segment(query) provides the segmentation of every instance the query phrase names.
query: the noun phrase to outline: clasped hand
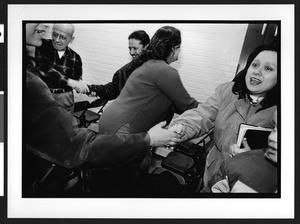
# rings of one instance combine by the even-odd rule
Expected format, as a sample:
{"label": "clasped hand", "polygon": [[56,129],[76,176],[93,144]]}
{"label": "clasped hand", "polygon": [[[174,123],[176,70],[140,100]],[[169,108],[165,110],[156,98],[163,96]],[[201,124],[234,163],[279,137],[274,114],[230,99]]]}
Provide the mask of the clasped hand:
{"label": "clasped hand", "polygon": [[181,141],[180,136],[179,134],[174,132],[167,129],[165,129],[166,123],[166,121],[163,121],[151,128],[148,132],[149,135],[151,140],[151,146],[157,147],[160,146],[170,145],[174,145]]}
{"label": "clasped hand", "polygon": [[168,130],[177,134],[180,136],[180,142],[185,141],[190,138],[189,137],[187,134],[185,126],[181,124],[176,124],[171,126],[170,126]]}
{"label": "clasped hand", "polygon": [[72,88],[76,90],[77,93],[81,93],[85,94],[89,92],[89,90],[88,86],[84,81],[80,80],[76,81],[78,80],[69,79],[68,81],[68,85],[72,87]]}

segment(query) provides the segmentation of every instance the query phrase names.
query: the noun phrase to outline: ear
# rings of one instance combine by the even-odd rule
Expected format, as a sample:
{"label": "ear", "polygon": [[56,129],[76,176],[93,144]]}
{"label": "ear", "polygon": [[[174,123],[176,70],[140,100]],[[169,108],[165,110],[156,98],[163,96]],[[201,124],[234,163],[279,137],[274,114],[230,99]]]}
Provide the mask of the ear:
{"label": "ear", "polygon": [[71,37],[70,43],[72,43],[75,38],[76,37]]}

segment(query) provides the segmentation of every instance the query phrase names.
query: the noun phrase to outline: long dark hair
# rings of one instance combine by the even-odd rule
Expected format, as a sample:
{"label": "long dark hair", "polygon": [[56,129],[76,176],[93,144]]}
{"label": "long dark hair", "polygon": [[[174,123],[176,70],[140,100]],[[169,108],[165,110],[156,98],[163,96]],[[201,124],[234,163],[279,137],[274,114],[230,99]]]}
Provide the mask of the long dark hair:
{"label": "long dark hair", "polygon": [[[233,80],[234,84],[232,90],[233,93],[240,96],[239,97],[240,99],[244,99],[249,96],[249,90],[248,90],[246,85],[245,78],[247,71],[255,57],[261,52],[266,50],[267,51],[273,51],[278,53],[278,48],[274,46],[266,45],[262,45],[256,48],[255,48],[253,52],[249,55],[245,68],[237,74]],[[267,108],[278,104],[279,100],[279,95],[278,82],[277,82],[275,86],[267,92],[264,98],[261,103],[261,104],[263,108]],[[278,80],[280,79],[278,77],[279,73],[278,71],[277,79]]]}
{"label": "long dark hair", "polygon": [[157,30],[151,39],[147,47],[141,53],[139,57],[135,60],[137,65],[139,66],[143,64],[145,62],[151,59],[159,60],[163,60],[167,62],[168,57],[170,56],[172,52],[174,47],[179,46],[180,46],[181,42],[181,32],[177,28],[170,26],[164,26]]}

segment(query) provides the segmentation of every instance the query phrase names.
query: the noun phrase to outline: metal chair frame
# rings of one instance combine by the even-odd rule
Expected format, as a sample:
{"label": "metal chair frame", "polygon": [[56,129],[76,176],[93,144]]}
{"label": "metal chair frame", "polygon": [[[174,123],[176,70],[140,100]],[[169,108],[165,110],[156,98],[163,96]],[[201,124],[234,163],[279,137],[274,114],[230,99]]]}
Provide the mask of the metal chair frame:
{"label": "metal chair frame", "polygon": [[[78,119],[79,123],[79,127],[83,127],[88,128],[91,123],[95,123],[98,122],[99,119],[103,112],[104,106],[107,104],[108,100],[96,99],[97,100],[91,102],[87,101],[80,101],[75,103],[74,114],[74,116]],[[96,112],[95,112],[91,110],[88,110],[92,108],[98,108],[100,109]]]}

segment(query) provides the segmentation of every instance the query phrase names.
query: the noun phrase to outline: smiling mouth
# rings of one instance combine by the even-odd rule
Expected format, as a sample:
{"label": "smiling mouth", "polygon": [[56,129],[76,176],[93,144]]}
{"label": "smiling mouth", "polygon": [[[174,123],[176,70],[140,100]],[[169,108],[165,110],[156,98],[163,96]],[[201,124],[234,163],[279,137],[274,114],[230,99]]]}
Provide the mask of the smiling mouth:
{"label": "smiling mouth", "polygon": [[262,81],[256,78],[252,77],[250,79],[250,84],[253,85],[258,85],[262,83]]}

